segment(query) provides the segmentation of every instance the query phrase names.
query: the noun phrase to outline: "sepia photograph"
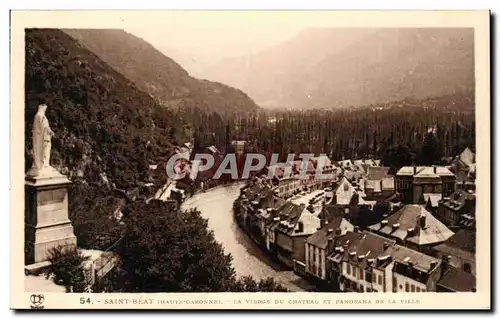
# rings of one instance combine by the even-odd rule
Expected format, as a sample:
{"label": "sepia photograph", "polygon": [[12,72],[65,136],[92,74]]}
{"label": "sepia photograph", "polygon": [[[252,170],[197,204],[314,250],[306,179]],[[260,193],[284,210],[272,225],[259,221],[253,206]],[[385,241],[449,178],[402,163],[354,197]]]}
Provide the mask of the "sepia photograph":
{"label": "sepia photograph", "polygon": [[435,307],[445,309],[490,309],[490,190],[489,11],[438,12],[232,11],[78,12],[12,11],[12,101],[11,105],[12,217],[11,270],[14,308],[41,309],[210,309],[315,309],[413,309]]}

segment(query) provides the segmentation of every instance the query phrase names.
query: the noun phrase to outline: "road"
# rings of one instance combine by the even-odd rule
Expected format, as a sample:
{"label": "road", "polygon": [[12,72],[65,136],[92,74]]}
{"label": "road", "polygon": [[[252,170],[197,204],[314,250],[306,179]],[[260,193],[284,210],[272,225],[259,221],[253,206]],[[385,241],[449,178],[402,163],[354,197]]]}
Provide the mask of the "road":
{"label": "road", "polygon": [[287,270],[282,266],[271,261],[268,257],[239,227],[234,219],[232,211],[232,207],[234,200],[238,197],[241,184],[235,184],[230,186],[220,187],[210,190],[204,193],[199,193],[188,199],[182,205],[183,210],[197,207],[201,212],[203,217],[208,219],[208,225],[214,232],[216,240],[222,244],[226,253],[230,253],[233,258],[232,264],[235,269],[238,276],[250,275],[257,280],[272,277],[281,284],[292,291],[305,291],[314,287],[309,282],[293,273],[293,271]]}

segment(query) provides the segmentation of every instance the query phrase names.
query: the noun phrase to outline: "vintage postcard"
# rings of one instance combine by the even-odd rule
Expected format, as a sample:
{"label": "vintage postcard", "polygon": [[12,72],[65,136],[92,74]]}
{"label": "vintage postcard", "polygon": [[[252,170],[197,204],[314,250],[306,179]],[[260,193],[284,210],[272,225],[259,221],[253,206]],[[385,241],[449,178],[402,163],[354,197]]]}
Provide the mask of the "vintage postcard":
{"label": "vintage postcard", "polygon": [[19,309],[491,309],[490,172],[490,12],[483,11],[11,11],[11,308]]}

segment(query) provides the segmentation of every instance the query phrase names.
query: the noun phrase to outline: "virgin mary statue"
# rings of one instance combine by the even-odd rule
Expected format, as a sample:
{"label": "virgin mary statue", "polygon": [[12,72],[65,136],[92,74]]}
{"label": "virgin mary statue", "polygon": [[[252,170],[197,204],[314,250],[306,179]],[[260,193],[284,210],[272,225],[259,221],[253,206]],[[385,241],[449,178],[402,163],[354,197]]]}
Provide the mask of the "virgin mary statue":
{"label": "virgin mary statue", "polygon": [[49,125],[47,117],[44,115],[47,108],[47,105],[43,104],[39,105],[38,110],[34,118],[32,133],[33,155],[33,165],[29,174],[32,176],[45,175],[43,174],[53,170],[50,164],[51,143],[51,139],[54,135],[54,134]]}

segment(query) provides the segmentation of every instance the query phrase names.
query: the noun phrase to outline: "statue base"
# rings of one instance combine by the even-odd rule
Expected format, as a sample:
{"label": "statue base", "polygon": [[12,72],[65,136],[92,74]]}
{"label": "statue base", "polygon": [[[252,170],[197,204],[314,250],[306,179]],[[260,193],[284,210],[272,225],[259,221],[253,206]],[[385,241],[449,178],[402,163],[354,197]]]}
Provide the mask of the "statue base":
{"label": "statue base", "polygon": [[77,245],[77,240],[71,222],[68,215],[68,188],[71,183],[66,177],[55,170],[48,174],[47,171],[34,177],[27,174],[25,184],[25,264],[28,265],[45,261],[49,258],[49,250],[58,246]]}

